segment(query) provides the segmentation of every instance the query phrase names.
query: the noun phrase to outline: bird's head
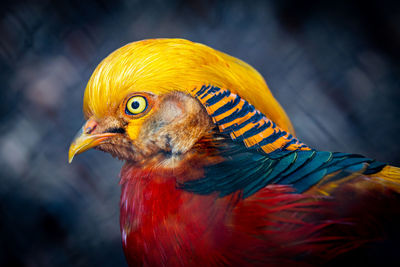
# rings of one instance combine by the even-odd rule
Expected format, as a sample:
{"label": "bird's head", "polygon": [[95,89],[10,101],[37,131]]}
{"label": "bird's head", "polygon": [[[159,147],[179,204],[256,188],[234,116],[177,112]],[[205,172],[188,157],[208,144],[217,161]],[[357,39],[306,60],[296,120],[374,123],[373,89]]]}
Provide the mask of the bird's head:
{"label": "bird's head", "polygon": [[154,39],[131,43],[115,51],[102,61],[91,76],[85,91],[83,109],[86,122],[72,143],[69,152],[69,162],[75,155],[94,147],[107,152],[123,160],[138,162],[154,159],[156,155],[172,155],[178,157],[186,153],[203,137],[211,132],[214,125],[207,112],[196,98],[191,94],[194,89],[206,85],[228,88],[232,92],[241,96],[285,130],[293,133],[292,125],[281,107],[272,95],[260,74],[250,66],[242,61],[204,45],[180,39]]}

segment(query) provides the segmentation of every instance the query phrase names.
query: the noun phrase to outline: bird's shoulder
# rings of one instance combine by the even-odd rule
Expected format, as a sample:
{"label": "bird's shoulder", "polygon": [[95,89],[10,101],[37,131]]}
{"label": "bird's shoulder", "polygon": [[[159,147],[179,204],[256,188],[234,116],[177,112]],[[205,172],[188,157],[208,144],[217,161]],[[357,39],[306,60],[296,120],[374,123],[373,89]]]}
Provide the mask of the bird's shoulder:
{"label": "bird's shoulder", "polygon": [[201,178],[184,182],[180,185],[182,189],[200,194],[209,194],[217,192],[221,198],[238,191],[242,192],[243,199],[249,197],[269,185],[287,185],[293,188],[294,193],[303,193],[312,190],[322,194],[328,194],[331,188],[335,187],[346,181],[357,178],[374,176],[383,170],[387,164],[356,154],[310,150],[286,151],[279,151],[268,153],[256,148],[248,148],[243,143],[234,141],[222,134],[215,134],[213,144],[221,160],[204,167],[204,173]]}

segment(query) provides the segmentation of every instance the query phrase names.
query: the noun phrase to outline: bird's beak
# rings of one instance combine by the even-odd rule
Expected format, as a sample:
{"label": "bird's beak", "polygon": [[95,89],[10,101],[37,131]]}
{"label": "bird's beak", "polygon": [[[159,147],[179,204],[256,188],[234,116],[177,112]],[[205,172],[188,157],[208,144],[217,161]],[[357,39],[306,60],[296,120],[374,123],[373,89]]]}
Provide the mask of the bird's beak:
{"label": "bird's beak", "polygon": [[79,154],[103,143],[111,137],[116,135],[116,133],[96,133],[98,134],[93,133],[97,125],[97,123],[94,119],[90,118],[83,126],[76,135],[70,146],[69,151],[68,159],[69,163],[71,163],[75,155]]}

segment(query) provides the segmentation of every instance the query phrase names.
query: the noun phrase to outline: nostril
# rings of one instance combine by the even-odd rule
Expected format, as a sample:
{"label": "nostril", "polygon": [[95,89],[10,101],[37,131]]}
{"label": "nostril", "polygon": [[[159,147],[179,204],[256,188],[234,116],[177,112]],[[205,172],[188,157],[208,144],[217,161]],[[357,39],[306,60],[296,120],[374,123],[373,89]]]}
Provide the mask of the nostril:
{"label": "nostril", "polygon": [[91,119],[89,119],[86,123],[84,127],[84,130],[83,130],[85,134],[89,134],[93,132],[97,126],[97,122]]}
{"label": "nostril", "polygon": [[89,128],[85,128],[85,133],[88,134],[89,134],[95,129],[91,127],[87,127]]}

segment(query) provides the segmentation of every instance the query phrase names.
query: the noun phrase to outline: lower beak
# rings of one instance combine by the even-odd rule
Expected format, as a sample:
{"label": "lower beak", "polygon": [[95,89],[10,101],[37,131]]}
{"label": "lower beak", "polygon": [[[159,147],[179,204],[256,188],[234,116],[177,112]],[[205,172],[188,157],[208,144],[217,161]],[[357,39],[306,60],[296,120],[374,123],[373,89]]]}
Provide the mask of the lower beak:
{"label": "lower beak", "polygon": [[79,154],[99,145],[102,144],[111,137],[116,135],[116,133],[108,133],[90,134],[95,128],[97,124],[93,119],[89,119],[77,134],[71,144],[69,150],[68,159],[69,163],[71,163],[75,155]]}

